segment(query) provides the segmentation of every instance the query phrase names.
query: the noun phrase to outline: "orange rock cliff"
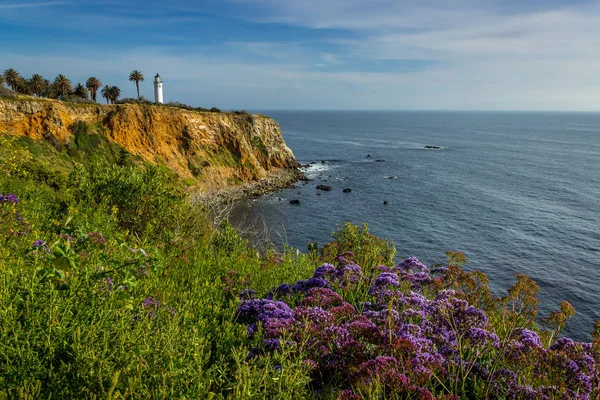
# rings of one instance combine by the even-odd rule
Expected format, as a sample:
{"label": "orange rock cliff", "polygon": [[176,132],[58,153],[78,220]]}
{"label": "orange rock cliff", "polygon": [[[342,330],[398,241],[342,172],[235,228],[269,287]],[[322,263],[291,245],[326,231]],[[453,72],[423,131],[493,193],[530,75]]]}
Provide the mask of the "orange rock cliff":
{"label": "orange rock cliff", "polygon": [[24,136],[37,140],[53,140],[64,144],[73,139],[72,129],[74,124],[80,121],[97,126],[102,134],[127,150],[149,162],[166,166],[185,179],[192,179],[200,190],[210,191],[242,183],[253,182],[268,178],[282,169],[296,169],[298,165],[291,150],[285,145],[278,122],[264,115],[199,112],[163,106],[76,104],[50,100],[28,98],[24,99],[0,99],[0,133]]}

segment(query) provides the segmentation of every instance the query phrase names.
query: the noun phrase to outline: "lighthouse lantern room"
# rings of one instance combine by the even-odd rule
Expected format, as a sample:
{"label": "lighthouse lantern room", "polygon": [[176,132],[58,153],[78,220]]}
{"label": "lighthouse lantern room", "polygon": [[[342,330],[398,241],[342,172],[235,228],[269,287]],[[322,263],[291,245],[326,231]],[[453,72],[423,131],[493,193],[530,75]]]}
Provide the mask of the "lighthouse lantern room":
{"label": "lighthouse lantern room", "polygon": [[154,79],[154,86],[155,102],[158,103],[163,103],[163,83],[162,79],[158,73],[157,73]]}

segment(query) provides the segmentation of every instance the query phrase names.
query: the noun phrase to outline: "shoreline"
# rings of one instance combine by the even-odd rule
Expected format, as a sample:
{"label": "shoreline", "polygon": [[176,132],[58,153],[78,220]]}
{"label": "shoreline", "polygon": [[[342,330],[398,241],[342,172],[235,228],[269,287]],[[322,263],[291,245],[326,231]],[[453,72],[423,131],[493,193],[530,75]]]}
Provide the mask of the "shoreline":
{"label": "shoreline", "polygon": [[192,193],[191,198],[194,203],[200,203],[209,208],[226,205],[245,200],[260,197],[273,192],[291,187],[304,176],[303,172],[298,168],[280,168],[265,178],[260,180],[239,185],[211,191]]}

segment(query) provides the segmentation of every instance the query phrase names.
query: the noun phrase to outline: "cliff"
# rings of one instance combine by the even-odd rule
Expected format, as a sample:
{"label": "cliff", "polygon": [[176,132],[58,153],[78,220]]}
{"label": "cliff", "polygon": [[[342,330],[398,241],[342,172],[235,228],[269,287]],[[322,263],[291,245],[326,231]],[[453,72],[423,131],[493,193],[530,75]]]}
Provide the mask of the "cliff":
{"label": "cliff", "polygon": [[295,170],[298,165],[290,149],[286,146],[277,122],[263,115],[199,112],[161,106],[76,104],[50,100],[30,98],[0,99],[0,132],[25,137],[35,141],[47,141],[51,143],[68,146],[75,139],[74,128],[82,123],[93,128],[94,133],[104,136],[118,146],[148,162],[168,167],[187,182],[202,191],[212,191],[231,186],[267,180],[283,170]]}

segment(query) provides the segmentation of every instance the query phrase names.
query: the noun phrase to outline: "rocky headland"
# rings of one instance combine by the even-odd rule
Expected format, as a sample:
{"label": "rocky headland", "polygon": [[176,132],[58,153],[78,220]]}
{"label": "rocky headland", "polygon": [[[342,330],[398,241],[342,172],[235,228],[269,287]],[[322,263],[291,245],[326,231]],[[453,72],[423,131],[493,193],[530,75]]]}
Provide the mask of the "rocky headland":
{"label": "rocky headland", "polygon": [[25,137],[33,141],[45,141],[57,146],[67,146],[76,139],[76,125],[84,123],[93,134],[102,136],[115,145],[149,163],[166,167],[180,177],[200,199],[216,201],[227,201],[250,197],[288,186],[300,178],[299,166],[291,150],[285,145],[278,122],[264,115],[189,111],[182,109],[164,106],[79,104],[28,97],[0,99],[0,133]]}

